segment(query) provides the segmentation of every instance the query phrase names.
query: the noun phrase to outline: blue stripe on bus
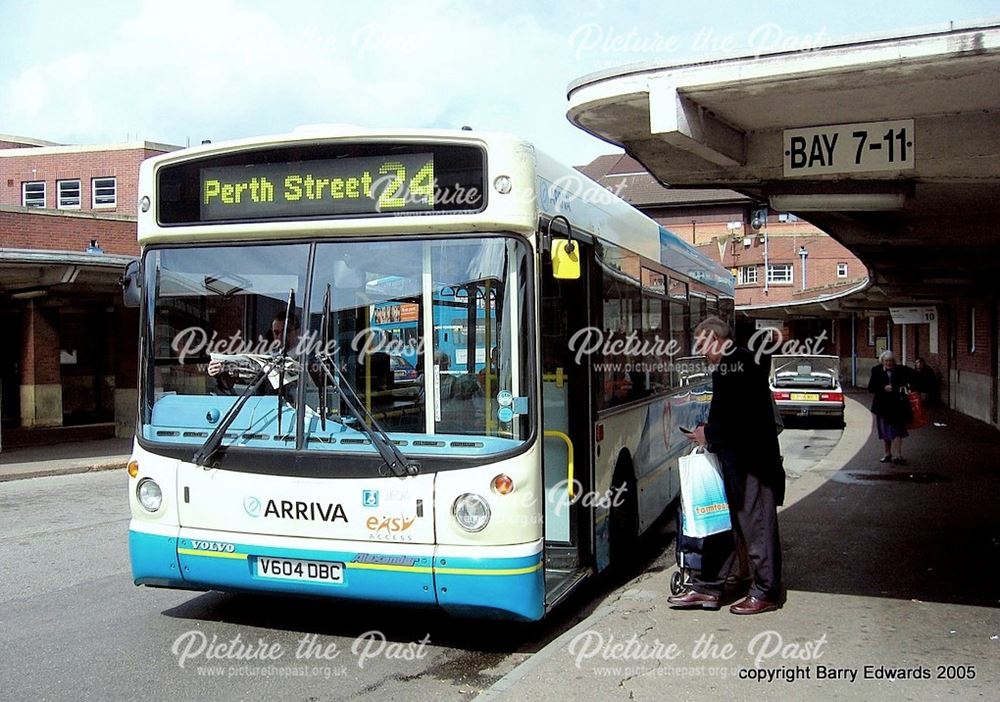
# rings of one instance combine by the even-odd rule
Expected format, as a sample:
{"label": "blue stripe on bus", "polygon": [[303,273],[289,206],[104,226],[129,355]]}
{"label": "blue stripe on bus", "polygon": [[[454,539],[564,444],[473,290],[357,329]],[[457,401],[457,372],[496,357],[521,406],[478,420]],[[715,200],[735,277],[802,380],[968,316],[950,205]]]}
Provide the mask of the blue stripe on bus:
{"label": "blue stripe on bus", "polygon": [[[537,620],[544,614],[544,573],[540,554],[511,558],[467,558],[393,555],[262,546],[226,542],[224,550],[201,550],[188,538],[171,538],[130,530],[130,548],[134,581],[138,584],[194,589],[251,590],[428,605],[439,604],[448,611],[491,617]],[[259,576],[256,572],[257,558],[266,557],[344,563],[343,583],[310,582]]]}
{"label": "blue stripe on bus", "polygon": [[183,587],[184,583],[180,573],[177,550],[177,538],[129,530],[129,548],[133,577],[135,584]]}
{"label": "blue stripe on bus", "polygon": [[[190,583],[214,589],[258,590],[298,594],[323,595],[354,599],[380,600],[414,604],[435,604],[434,586],[430,556],[412,558],[412,563],[379,568],[375,563],[356,561],[359,553],[254,545],[234,544],[235,553],[220,553],[195,549],[190,539],[182,538],[178,542],[179,560],[182,566],[184,579]],[[256,571],[258,557],[270,557],[311,561],[344,563],[342,583],[331,583],[291,580],[258,575]]]}
{"label": "blue stripe on bus", "polygon": [[[544,572],[540,553],[529,556],[510,558],[461,558],[447,557],[435,559],[435,579],[438,602],[446,611],[458,615],[471,615],[538,620],[544,615]],[[497,573],[490,576],[484,573]]]}

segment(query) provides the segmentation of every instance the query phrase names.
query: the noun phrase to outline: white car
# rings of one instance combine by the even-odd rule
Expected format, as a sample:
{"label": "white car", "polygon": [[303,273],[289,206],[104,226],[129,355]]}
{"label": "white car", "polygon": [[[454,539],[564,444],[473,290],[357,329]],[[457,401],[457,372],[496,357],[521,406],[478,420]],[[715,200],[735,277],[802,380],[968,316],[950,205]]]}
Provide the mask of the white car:
{"label": "white car", "polygon": [[839,377],[840,357],[833,355],[774,355],[771,362],[770,387],[781,416],[807,417],[812,416],[834,417],[843,422],[845,405],[844,396]]}

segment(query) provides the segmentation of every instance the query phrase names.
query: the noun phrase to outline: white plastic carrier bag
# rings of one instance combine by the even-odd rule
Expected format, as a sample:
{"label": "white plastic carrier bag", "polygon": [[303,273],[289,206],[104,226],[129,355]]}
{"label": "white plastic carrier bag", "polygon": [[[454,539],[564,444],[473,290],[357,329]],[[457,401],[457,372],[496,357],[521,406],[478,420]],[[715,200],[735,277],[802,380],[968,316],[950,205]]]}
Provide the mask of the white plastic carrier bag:
{"label": "white plastic carrier bag", "polygon": [[713,454],[699,447],[689,454],[681,457],[679,461],[681,483],[682,531],[686,536],[701,538],[726,531],[731,529],[731,519],[718,458]]}

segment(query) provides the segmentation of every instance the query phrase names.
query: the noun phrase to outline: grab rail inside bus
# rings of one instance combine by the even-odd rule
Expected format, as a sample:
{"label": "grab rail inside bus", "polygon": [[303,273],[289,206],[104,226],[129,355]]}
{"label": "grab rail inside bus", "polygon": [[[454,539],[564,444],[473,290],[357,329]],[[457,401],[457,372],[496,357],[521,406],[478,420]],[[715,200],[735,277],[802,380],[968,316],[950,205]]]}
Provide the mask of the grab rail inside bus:
{"label": "grab rail inside bus", "polygon": [[574,449],[572,441],[568,435],[560,431],[554,430],[545,430],[543,433],[546,438],[557,438],[561,440],[566,444],[567,450],[567,474],[568,492],[571,499],[575,498],[574,463]]}

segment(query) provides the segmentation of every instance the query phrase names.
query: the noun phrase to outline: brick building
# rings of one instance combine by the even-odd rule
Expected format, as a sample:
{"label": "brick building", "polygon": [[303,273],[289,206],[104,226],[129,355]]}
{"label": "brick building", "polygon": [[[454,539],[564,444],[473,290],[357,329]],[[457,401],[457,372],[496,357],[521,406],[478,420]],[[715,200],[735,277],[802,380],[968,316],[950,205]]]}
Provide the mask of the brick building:
{"label": "brick building", "polygon": [[[618,195],[731,270],[736,280],[735,305],[742,308],[776,303],[799,302],[852,289],[867,280],[867,269],[850,251],[812,225],[793,216],[757,207],[750,198],[729,190],[671,189],[660,184],[636,161],[627,155],[605,155],[580,168],[582,172]],[[751,226],[756,214],[760,227]]]}
{"label": "brick building", "polygon": [[742,339],[757,331],[754,317],[763,317],[771,327],[779,329],[785,338],[808,338],[825,330],[829,339],[835,334],[832,320],[806,319],[767,311],[842,295],[866,285],[868,271],[864,264],[839,243],[806,221],[759,206],[750,198],[730,190],[677,189],[662,186],[637,161],[626,155],[605,155],[578,170],[621,197],[682,238],[693,244],[732,272],[735,282],[735,304],[738,310],[737,331]]}
{"label": "brick building", "polygon": [[2,409],[2,441],[5,446],[76,436],[128,435],[132,429],[135,408],[137,311],[123,308],[117,281],[126,262],[137,255],[136,218],[139,165],[145,158],[178,148],[146,142],[100,146],[63,145],[31,139],[0,135],[0,322],[9,332],[0,357],[0,405]]}

